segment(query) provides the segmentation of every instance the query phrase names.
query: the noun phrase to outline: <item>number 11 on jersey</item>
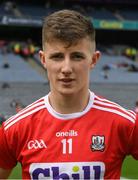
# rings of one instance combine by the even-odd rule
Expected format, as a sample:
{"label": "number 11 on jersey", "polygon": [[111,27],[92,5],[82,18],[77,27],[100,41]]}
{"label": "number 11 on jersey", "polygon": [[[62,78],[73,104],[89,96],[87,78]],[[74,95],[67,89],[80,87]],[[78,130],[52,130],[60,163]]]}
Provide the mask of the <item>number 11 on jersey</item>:
{"label": "number 11 on jersey", "polygon": [[63,154],[68,154],[66,153],[72,154],[72,138],[68,139],[64,139],[61,141],[63,149],[62,148],[63,152],[62,150]]}

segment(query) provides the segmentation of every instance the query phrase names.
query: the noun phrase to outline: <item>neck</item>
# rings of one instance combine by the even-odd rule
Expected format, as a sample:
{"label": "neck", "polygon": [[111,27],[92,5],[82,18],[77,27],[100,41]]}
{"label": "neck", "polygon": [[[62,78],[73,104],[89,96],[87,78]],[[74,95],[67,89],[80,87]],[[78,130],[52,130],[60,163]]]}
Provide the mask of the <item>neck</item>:
{"label": "neck", "polygon": [[68,114],[72,113],[79,112],[83,111],[87,105],[89,100],[89,91],[88,91],[82,95],[82,93],[78,93],[74,95],[67,96],[60,94],[61,95],[56,95],[56,94],[51,92],[49,96],[49,99],[50,103],[54,110],[62,114]]}

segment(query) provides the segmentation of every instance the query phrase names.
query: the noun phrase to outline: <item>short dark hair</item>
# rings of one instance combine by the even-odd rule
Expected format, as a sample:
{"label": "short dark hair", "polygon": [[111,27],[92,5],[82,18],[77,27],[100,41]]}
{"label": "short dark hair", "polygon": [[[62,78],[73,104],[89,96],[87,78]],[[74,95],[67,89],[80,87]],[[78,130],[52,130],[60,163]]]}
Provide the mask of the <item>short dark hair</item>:
{"label": "short dark hair", "polygon": [[91,19],[87,17],[76,11],[72,10],[61,10],[51,14],[44,19],[42,33],[42,42],[44,47],[45,42],[50,42],[55,39],[57,39],[61,41],[66,43],[69,46],[75,43],[80,39],[87,37],[91,38],[90,39],[90,40],[95,41],[95,30],[93,25]]}

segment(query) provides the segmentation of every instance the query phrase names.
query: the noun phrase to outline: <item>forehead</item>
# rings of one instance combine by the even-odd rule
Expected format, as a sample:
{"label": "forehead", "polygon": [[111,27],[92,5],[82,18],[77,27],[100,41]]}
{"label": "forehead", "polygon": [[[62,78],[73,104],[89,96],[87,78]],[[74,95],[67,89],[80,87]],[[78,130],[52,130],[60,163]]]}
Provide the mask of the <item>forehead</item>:
{"label": "forehead", "polygon": [[84,51],[87,50],[95,50],[95,42],[90,40],[89,38],[85,38],[78,40],[79,41],[72,43],[74,44],[68,45],[70,44],[56,39],[51,41],[52,42],[45,42],[44,46],[44,50],[48,52],[49,53],[51,51],[72,51],[81,50],[79,51],[84,50]]}

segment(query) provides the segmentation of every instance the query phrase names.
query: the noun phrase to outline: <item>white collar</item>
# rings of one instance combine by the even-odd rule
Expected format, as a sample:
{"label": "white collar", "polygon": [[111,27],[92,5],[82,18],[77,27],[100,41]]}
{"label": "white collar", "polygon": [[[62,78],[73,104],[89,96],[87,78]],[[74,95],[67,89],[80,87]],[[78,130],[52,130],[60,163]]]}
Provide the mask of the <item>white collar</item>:
{"label": "white collar", "polygon": [[53,109],[54,108],[50,105],[49,98],[49,94],[45,96],[45,103],[46,107],[50,114],[59,119],[66,120],[77,118],[82,116],[88,112],[91,108],[93,104],[94,98],[94,93],[90,91],[88,92],[90,92],[90,96],[89,101],[86,107],[82,112],[78,112],[67,114],[63,114],[59,113]]}

